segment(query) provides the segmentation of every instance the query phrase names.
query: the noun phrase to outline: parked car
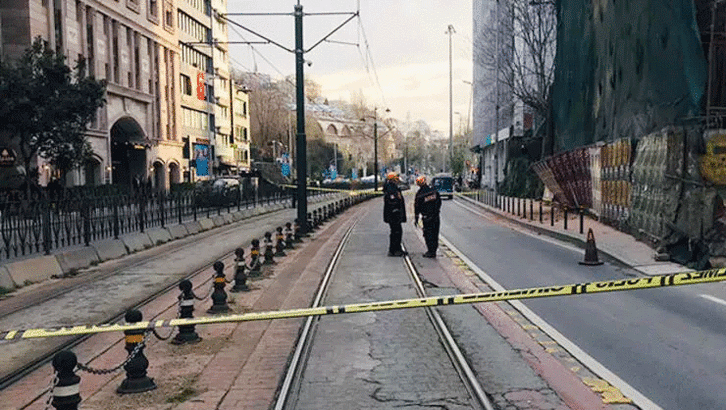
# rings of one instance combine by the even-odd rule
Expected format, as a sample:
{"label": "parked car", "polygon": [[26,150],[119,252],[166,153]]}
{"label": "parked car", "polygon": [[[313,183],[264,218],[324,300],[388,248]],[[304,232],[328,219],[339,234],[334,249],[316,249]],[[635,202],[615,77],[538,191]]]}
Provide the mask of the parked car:
{"label": "parked car", "polygon": [[446,173],[440,173],[435,175],[432,179],[432,187],[437,190],[440,194],[442,198],[445,197],[452,199],[454,190],[454,178],[450,174]]}

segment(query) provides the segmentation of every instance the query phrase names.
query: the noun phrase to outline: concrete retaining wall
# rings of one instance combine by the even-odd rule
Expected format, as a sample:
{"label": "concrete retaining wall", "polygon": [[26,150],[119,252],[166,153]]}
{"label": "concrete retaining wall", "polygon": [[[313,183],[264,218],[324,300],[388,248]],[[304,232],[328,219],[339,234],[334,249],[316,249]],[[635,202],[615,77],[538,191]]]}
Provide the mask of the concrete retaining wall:
{"label": "concrete retaining wall", "polygon": [[53,277],[61,277],[63,272],[55,256],[49,255],[11,263],[4,265],[16,287],[22,287],[30,283],[38,283]]}
{"label": "concrete retaining wall", "polygon": [[121,239],[126,247],[130,252],[136,252],[152,247],[153,245],[149,237],[146,233],[138,233],[136,234],[132,234],[122,237]]}
{"label": "concrete retaining wall", "polygon": [[116,239],[110,239],[108,240],[103,240],[92,244],[96,251],[98,255],[101,262],[109,260],[119,258],[129,253],[123,241]]}
{"label": "concrete retaining wall", "polygon": [[190,222],[184,223],[184,227],[185,227],[189,235],[193,235],[198,233],[202,230],[199,221],[194,221]]}
{"label": "concrete retaining wall", "polygon": [[215,226],[213,219],[207,218],[203,218],[198,220],[201,230],[201,231],[205,231],[211,229],[213,229]]}
{"label": "concrete retaining wall", "polygon": [[58,253],[55,256],[64,274],[72,273],[99,263],[100,259],[94,247],[90,246]]}
{"label": "concrete retaining wall", "polygon": [[185,237],[189,234],[185,225],[181,224],[176,224],[178,225],[173,225],[169,227],[168,228],[170,234],[173,239],[179,239]]}
{"label": "concrete retaining wall", "polygon": [[146,231],[153,245],[157,245],[169,242],[172,238],[169,232],[166,228],[153,228]]}

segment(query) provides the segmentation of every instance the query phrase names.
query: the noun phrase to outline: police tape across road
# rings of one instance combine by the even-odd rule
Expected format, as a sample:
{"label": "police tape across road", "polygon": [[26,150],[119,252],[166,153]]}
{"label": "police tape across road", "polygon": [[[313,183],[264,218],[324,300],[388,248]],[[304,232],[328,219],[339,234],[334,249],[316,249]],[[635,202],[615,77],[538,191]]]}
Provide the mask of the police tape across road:
{"label": "police tape across road", "polygon": [[83,325],[68,327],[0,331],[0,341],[68,336],[120,331],[165,328],[187,325],[204,325],[220,323],[239,322],[329,315],[437,306],[466,304],[550,297],[656,288],[717,282],[726,280],[726,268],[636,278],[582,283],[558,286],[551,286],[519,289],[499,292],[490,292],[385,301],[377,302],[295,309],[291,310],[238,314],[199,318],[144,321],[131,324],[115,324]]}
{"label": "police tape across road", "polygon": [[[344,189],[326,188],[307,186],[305,190],[310,190],[328,192],[336,192],[349,193],[350,195],[373,194],[381,194],[381,191],[374,191],[373,188],[361,189],[356,190],[348,189]],[[297,188],[297,185],[293,185],[283,184],[282,187],[287,188]]]}

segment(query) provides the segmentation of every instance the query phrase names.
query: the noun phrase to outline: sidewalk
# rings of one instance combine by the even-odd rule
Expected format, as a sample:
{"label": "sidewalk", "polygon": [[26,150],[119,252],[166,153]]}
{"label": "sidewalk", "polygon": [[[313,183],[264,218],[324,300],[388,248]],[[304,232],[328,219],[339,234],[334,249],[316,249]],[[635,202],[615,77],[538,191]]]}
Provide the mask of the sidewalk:
{"label": "sidewalk", "polygon": [[526,216],[517,216],[517,207],[514,205],[514,213],[504,211],[464,195],[457,195],[468,203],[482,208],[488,212],[499,216],[527,229],[576,245],[584,250],[587,240],[587,232],[592,228],[600,260],[610,259],[625,265],[645,275],[657,275],[691,271],[694,270],[673,262],[659,262],[654,259],[655,250],[646,244],[637,240],[632,236],[587,216],[583,217],[583,233],[580,233],[580,215],[571,211],[568,215],[567,229],[564,229],[563,213],[555,211],[555,224],[550,223],[551,210],[549,205],[542,205],[542,223],[540,223],[539,204],[535,202],[533,207],[534,215],[530,212],[530,201],[526,202]]}

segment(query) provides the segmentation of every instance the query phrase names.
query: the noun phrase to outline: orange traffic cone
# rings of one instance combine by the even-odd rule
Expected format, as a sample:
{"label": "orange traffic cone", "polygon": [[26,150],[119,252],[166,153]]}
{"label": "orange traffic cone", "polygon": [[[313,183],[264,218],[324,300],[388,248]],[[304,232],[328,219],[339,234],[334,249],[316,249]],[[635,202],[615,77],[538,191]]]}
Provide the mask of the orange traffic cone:
{"label": "orange traffic cone", "polygon": [[579,262],[578,264],[591,266],[600,265],[604,263],[598,259],[598,254],[594,237],[594,234],[591,228],[588,230],[584,261]]}

